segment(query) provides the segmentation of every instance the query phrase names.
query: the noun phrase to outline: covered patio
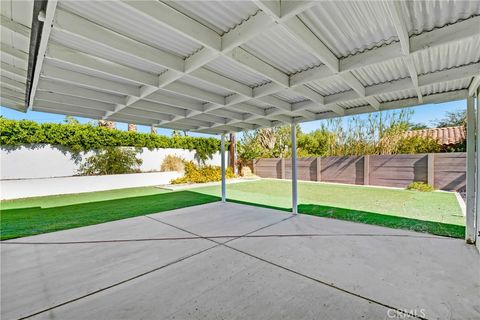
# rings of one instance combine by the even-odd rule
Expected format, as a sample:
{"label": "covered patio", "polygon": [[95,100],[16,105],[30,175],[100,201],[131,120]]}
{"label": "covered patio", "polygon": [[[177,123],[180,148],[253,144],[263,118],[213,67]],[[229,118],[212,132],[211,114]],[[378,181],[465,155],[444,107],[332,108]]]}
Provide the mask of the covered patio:
{"label": "covered patio", "polygon": [[[225,158],[222,162],[221,202],[86,227],[2,242],[2,319],[42,318],[47,319],[280,319],[404,319],[478,319],[480,315],[480,256],[474,242],[479,246],[480,177],[478,89],[480,82],[480,1],[334,1],[330,2],[300,1],[46,1],[30,2],[29,10],[13,10],[16,1],[10,1],[11,10],[2,11],[2,59],[1,105],[27,112],[31,110],[219,135],[225,152],[225,134],[287,124],[292,127],[292,213],[230,203],[225,178]],[[456,100],[467,99],[468,112],[466,241],[297,214],[296,124],[303,122]]]}
{"label": "covered patio", "polygon": [[468,246],[461,240],[367,225],[287,213],[280,211],[229,203],[218,202],[178,210],[8,241],[2,243],[2,318],[9,319],[247,319],[402,319],[406,318],[429,319],[477,319],[480,311],[478,253],[474,246]]}

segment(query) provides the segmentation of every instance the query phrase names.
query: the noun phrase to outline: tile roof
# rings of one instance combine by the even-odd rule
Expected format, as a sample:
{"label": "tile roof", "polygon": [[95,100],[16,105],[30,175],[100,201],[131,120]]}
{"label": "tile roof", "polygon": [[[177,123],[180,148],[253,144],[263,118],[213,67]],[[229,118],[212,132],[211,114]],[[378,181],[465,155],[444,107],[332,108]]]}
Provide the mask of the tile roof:
{"label": "tile roof", "polygon": [[457,127],[433,128],[425,129],[408,131],[404,134],[408,137],[417,136],[426,137],[430,137],[434,139],[438,140],[439,144],[444,145],[450,145],[457,144],[463,142],[466,138],[466,134],[464,126],[455,126]]}

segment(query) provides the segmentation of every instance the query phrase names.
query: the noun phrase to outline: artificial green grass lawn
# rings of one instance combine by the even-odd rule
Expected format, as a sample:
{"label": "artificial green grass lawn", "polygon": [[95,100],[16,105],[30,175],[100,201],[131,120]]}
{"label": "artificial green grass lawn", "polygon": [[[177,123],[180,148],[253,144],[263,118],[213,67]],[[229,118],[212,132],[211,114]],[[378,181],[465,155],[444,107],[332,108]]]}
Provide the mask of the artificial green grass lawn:
{"label": "artificial green grass lawn", "polygon": [[210,195],[184,191],[172,192],[152,187],[138,188],[106,191],[68,195],[64,195],[30,198],[1,202],[0,228],[0,239],[3,240],[90,225],[127,218],[218,201],[218,197]]}
{"label": "artificial green grass lawn", "polygon": [[[3,240],[89,225],[212,202],[219,200],[220,186],[209,186],[174,192],[152,187],[126,189],[67,195],[40,197],[1,202],[0,237]],[[432,192],[425,193],[412,191],[317,183],[299,182],[299,209],[300,213],[360,222],[460,238],[464,238],[464,219],[454,193]],[[289,181],[263,179],[258,181],[227,184],[227,197],[231,201],[276,208],[284,210],[291,208],[291,185]]]}
{"label": "artificial green grass lawn", "polygon": [[[465,218],[462,214],[459,204],[454,193],[440,192],[422,192],[405,190],[321,183],[299,182],[299,213],[391,227],[460,238],[464,237]],[[247,203],[282,209],[291,208],[291,183],[287,180],[264,179],[246,183],[228,184],[227,189],[227,198],[232,201]],[[221,192],[217,186],[192,189],[192,191],[219,196]]]}

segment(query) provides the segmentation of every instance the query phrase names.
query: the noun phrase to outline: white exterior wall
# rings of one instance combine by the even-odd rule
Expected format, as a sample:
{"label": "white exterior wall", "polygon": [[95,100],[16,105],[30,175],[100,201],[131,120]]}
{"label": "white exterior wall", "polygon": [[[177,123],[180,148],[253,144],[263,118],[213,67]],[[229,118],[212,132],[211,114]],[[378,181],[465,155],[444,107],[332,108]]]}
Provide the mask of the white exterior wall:
{"label": "white exterior wall", "polygon": [[[49,145],[37,145],[33,146],[23,146],[18,148],[2,147],[0,150],[0,180],[13,179],[26,179],[56,177],[69,177],[77,175],[81,161],[76,161],[72,158],[72,154],[61,147],[53,147]],[[170,154],[174,154],[187,160],[191,160],[195,161],[195,151],[191,151],[182,149],[155,149],[151,151],[144,147],[138,157],[142,159],[143,163],[140,168],[141,172],[159,171],[162,163],[165,157]],[[205,163],[220,166],[220,154],[217,152],[212,158]],[[83,161],[93,153],[79,153]]]}
{"label": "white exterior wall", "polygon": [[17,180],[4,180],[0,181],[0,188],[1,200],[41,196],[78,193],[117,189],[168,184],[171,180],[182,176],[177,172],[152,172],[150,173],[142,173],[115,175],[93,176],[82,176]]}

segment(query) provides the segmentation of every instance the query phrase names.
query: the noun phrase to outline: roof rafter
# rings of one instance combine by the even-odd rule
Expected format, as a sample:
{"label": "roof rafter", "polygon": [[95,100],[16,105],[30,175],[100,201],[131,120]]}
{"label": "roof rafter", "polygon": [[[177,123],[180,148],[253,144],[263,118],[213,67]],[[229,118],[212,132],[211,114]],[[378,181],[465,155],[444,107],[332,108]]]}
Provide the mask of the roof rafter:
{"label": "roof rafter", "polygon": [[410,40],[408,32],[407,27],[404,22],[401,6],[401,1],[396,1],[390,0],[386,2],[391,15],[393,23],[400,41],[401,46],[403,54],[405,55],[402,60],[407,67],[410,77],[416,90],[419,102],[422,102],[423,99],[421,91],[418,86],[418,77],[413,58],[410,54]]}
{"label": "roof rafter", "polygon": [[[317,37],[299,18],[295,16],[291,19],[285,20],[274,11],[271,11],[271,4],[265,4],[271,1],[262,0],[254,2],[263,10],[268,10],[270,16],[278,22],[286,32],[290,34],[299,43],[312,54],[325,64],[333,74],[339,74],[339,60],[326,45],[321,42]],[[361,96],[364,96],[364,87],[354,75],[349,72],[345,72],[340,75],[345,82]],[[379,103],[375,98],[367,99],[374,109],[378,109]],[[280,8],[282,8],[283,3],[278,0]],[[337,113],[338,107],[331,110]],[[294,87],[293,90],[297,90]]]}
{"label": "roof rafter", "polygon": [[[439,83],[463,79],[470,78],[480,73],[480,62],[476,63],[431,73],[422,75],[418,77],[419,88],[425,87]],[[407,78],[397,80],[366,87],[366,98],[372,97],[382,94],[398,92],[410,89],[414,89],[412,82]],[[347,102],[358,98],[349,91],[340,93],[331,95],[326,97],[326,106],[342,102]],[[298,110],[314,108],[315,104],[301,102],[293,104],[293,108]]]}

